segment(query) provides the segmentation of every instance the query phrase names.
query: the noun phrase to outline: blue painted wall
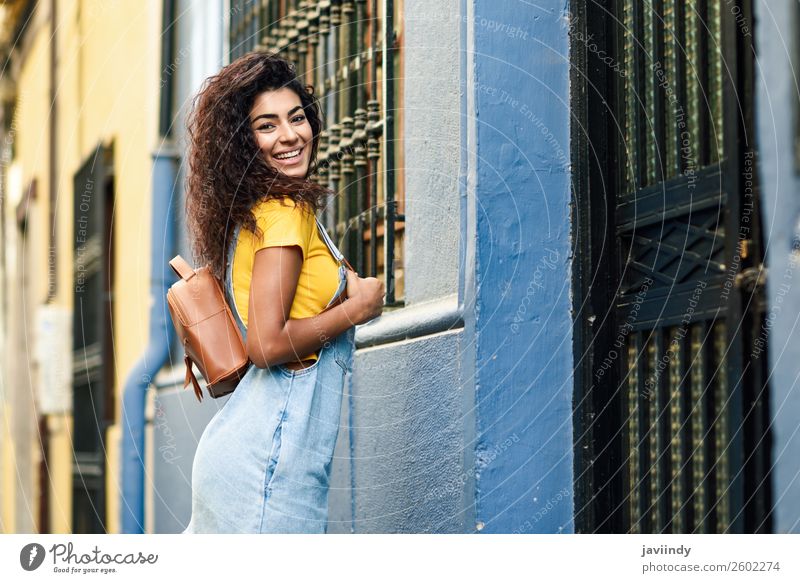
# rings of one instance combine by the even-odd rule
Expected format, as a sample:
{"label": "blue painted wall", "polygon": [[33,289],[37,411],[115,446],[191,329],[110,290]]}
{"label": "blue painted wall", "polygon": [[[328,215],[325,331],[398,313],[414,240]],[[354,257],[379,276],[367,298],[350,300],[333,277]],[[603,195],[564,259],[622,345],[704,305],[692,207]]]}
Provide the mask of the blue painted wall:
{"label": "blue painted wall", "polygon": [[530,532],[528,533],[573,532],[572,383],[571,252],[570,217],[568,4],[563,1],[545,0],[535,3],[521,1],[465,0],[466,115],[468,160],[464,228],[466,264],[472,272],[465,274],[466,338],[474,331],[474,387],[475,531],[491,533]]}
{"label": "blue painted wall", "polygon": [[759,0],[754,4],[756,20],[756,105],[758,164],[758,178],[761,187],[762,217],[768,274],[767,285],[768,310],[766,330],[769,346],[770,397],[773,440],[772,479],[774,508],[773,518],[775,533],[800,533],[800,432],[797,427],[800,415],[800,291],[800,171],[794,161],[798,106],[799,35],[796,0]]}

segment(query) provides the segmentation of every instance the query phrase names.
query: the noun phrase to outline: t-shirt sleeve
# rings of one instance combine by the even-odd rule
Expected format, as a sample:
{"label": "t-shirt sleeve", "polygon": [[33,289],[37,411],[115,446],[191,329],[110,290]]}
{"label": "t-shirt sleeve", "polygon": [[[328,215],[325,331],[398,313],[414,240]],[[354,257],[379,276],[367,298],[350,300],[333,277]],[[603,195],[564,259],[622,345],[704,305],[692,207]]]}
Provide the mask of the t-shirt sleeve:
{"label": "t-shirt sleeve", "polygon": [[298,205],[291,199],[280,200],[270,199],[256,206],[254,214],[257,222],[263,234],[261,240],[255,239],[254,253],[268,247],[297,245],[301,249],[304,261],[307,255],[315,222],[313,214],[302,205]]}

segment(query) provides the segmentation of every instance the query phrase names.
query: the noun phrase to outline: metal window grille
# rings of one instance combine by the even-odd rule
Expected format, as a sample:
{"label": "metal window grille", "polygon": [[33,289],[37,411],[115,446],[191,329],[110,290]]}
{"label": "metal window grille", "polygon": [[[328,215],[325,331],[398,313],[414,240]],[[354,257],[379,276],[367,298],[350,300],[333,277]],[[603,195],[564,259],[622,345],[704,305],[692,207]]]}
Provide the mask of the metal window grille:
{"label": "metal window grille", "polygon": [[619,3],[626,74],[621,84],[625,140],[619,159],[626,162],[624,188],[618,193],[616,218],[623,270],[617,305],[619,322],[625,322],[625,358],[621,363],[622,378],[627,378],[625,448],[630,454],[627,472],[627,522],[632,532],[739,532],[766,528],[764,474],[754,481],[744,477],[768,461],[763,428],[757,429],[767,396],[766,385],[754,372],[764,367],[744,334],[736,333],[737,323],[757,329],[764,316],[755,301],[749,311],[730,295],[732,272],[757,264],[759,243],[749,228],[745,244],[740,244],[741,225],[751,225],[753,200],[742,196],[739,182],[745,158],[737,137],[736,100],[751,100],[746,73],[738,78],[727,69],[750,58],[745,38],[738,31],[732,7],[749,14],[747,3],[725,3],[721,0],[623,0]]}
{"label": "metal window grille", "polygon": [[326,122],[320,140],[316,180],[338,193],[321,217],[358,273],[382,278],[386,285],[386,305],[398,305],[403,295],[402,245],[404,221],[402,182],[396,162],[402,155],[397,133],[400,111],[395,104],[401,85],[394,72],[401,66],[400,31],[395,30],[395,12],[402,10],[401,0],[230,0],[230,59],[234,60],[249,51],[266,51],[278,53],[294,63],[304,82],[313,85],[320,100]]}
{"label": "metal window grille", "polygon": [[[750,0],[615,0],[608,5],[585,3],[584,36],[572,37],[576,53],[602,94],[587,98],[585,116],[606,120],[603,128],[593,128],[592,146],[607,144],[610,163],[598,169],[583,161],[587,183],[582,199],[605,212],[607,234],[589,230],[592,258],[601,247],[608,256],[597,259],[610,274],[608,287],[580,292],[597,299],[597,316],[608,314],[595,329],[579,328],[595,359],[583,374],[586,397],[577,414],[579,495],[578,521],[584,528],[636,532],[762,532],[770,530],[768,399],[766,355],[760,343],[765,321],[757,188],[745,189],[743,175],[751,170],[754,154],[746,145],[753,128],[753,40],[740,29],[743,24],[753,25]],[[599,55],[585,43],[589,31],[606,52]],[[594,275],[593,266],[581,266],[582,277]],[[610,54],[618,69],[601,60]],[[601,184],[613,187],[610,197]]]}

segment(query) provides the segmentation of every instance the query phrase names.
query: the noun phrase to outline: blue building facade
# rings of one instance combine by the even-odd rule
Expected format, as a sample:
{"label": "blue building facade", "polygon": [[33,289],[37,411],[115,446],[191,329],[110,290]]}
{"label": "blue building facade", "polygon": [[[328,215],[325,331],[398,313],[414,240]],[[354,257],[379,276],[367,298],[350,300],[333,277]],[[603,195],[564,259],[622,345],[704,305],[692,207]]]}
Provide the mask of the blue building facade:
{"label": "blue building facade", "polygon": [[759,0],[755,5],[756,20],[754,30],[757,43],[758,65],[758,91],[756,95],[758,180],[761,184],[763,207],[762,219],[766,235],[767,290],[769,310],[762,337],[769,346],[769,369],[772,373],[770,417],[773,435],[771,483],[774,501],[774,533],[800,533],[800,435],[797,428],[800,415],[800,391],[797,384],[800,343],[796,324],[800,308],[800,295],[796,283],[797,270],[800,251],[800,201],[797,196],[800,186],[800,87],[796,71],[800,56],[800,8],[797,3],[784,0],[773,2]]}

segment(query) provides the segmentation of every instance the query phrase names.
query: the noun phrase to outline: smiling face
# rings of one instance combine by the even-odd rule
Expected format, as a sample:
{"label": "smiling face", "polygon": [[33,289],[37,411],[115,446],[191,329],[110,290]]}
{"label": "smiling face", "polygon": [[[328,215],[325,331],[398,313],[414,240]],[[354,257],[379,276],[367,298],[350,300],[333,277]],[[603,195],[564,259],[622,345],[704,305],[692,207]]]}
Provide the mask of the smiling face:
{"label": "smiling face", "polygon": [[311,154],[313,133],[302,107],[301,100],[295,92],[287,88],[265,91],[257,96],[250,114],[250,123],[257,144],[268,164],[278,171],[291,177],[305,178],[308,172]]}

